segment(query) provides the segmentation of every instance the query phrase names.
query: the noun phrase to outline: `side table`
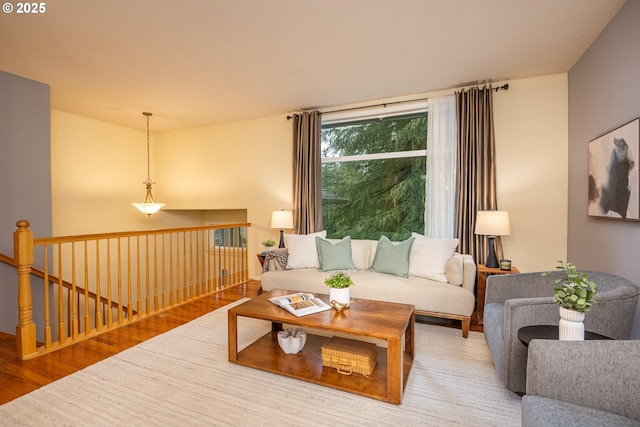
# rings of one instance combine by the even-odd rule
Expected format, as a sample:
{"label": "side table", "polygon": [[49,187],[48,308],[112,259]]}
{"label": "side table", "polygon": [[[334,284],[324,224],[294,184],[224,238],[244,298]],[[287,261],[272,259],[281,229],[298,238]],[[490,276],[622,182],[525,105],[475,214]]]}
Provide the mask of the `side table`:
{"label": "side table", "polygon": [[499,268],[493,268],[487,267],[480,263],[477,267],[477,288],[476,293],[477,305],[476,309],[478,325],[483,325],[483,317],[485,300],[486,286],[486,282],[488,277],[495,274],[515,274],[520,273],[516,267],[512,266],[510,270],[502,270]]}
{"label": "side table", "polygon": [[[534,325],[532,326],[527,326],[519,329],[517,334],[519,340],[523,345],[528,346],[533,339],[540,339],[559,340],[559,327],[555,325]],[[585,331],[585,340],[611,340],[611,338],[593,332]]]}

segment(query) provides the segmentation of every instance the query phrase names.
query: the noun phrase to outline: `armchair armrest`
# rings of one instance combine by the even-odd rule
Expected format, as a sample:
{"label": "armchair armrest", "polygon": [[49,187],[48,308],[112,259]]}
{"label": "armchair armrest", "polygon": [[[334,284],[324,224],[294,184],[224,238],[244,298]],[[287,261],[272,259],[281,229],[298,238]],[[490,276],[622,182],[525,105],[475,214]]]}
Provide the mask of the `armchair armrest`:
{"label": "armchair armrest", "polygon": [[532,273],[527,273],[500,275],[492,275],[487,278],[485,303],[503,303],[508,300],[519,298],[532,298],[554,296],[553,284],[555,272],[547,276],[543,276],[541,272],[536,272]]}
{"label": "armchair armrest", "polygon": [[640,340],[622,341],[576,341],[532,340],[528,350],[528,358],[526,388],[526,394],[554,399],[609,412],[640,421]]}
{"label": "armchair armrest", "polygon": [[540,298],[530,298],[510,299],[505,302],[505,327],[509,324],[509,330],[505,330],[505,341],[508,340],[506,335],[512,335],[515,339],[517,336],[517,331],[521,328],[526,326],[547,324],[545,325],[557,325],[559,321],[559,314],[558,307],[553,301],[553,297],[542,297]]}

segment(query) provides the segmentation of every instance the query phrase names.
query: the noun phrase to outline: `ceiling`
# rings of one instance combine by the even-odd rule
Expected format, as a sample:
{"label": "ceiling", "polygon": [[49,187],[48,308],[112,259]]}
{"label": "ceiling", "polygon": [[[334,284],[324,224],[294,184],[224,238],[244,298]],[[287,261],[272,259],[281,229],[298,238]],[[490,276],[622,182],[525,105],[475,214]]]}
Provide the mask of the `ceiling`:
{"label": "ceiling", "polygon": [[323,108],[494,81],[568,72],[620,8],[625,0],[211,0],[55,0],[46,2],[46,12],[39,14],[0,13],[0,70],[50,84],[52,108],[129,127],[144,129],[147,123],[141,112],[152,111],[152,131],[165,131],[292,112],[308,108]]}

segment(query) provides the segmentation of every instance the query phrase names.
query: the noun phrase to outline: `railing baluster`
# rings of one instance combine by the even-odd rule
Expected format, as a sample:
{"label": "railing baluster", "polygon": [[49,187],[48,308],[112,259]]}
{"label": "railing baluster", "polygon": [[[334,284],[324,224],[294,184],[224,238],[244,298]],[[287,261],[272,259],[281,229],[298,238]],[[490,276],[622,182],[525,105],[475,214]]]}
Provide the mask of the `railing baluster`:
{"label": "railing baluster", "polygon": [[160,309],[159,302],[159,285],[157,265],[158,265],[157,258],[157,234],[153,234],[153,278],[154,310],[152,310],[156,312]]}
{"label": "railing baluster", "polygon": [[193,233],[190,231],[186,233],[186,245],[185,260],[188,261],[184,264],[187,268],[186,275],[187,273],[188,293],[188,300],[194,299],[195,295],[194,283],[193,270],[193,265],[194,261],[192,255]]}
{"label": "railing baluster", "polygon": [[212,265],[212,261],[211,254],[210,249],[211,251],[211,230],[207,230],[205,236],[206,234],[206,246],[204,252],[206,255],[206,272],[207,292],[210,293],[213,291],[212,274],[211,276],[212,268],[211,270]]}
{"label": "railing baluster", "polygon": [[198,261],[198,278],[200,285],[200,295],[204,295],[207,291],[204,271],[205,267],[204,258],[204,242],[205,238],[202,230],[198,230],[198,246],[196,250],[196,253]]}
{"label": "railing baluster", "polygon": [[122,279],[122,254],[121,247],[122,239],[118,237],[117,242],[117,304],[117,323],[120,324],[123,322],[123,310]]}
{"label": "railing baluster", "polygon": [[84,285],[83,283],[84,291],[84,331],[85,335],[89,335],[91,330],[90,314],[89,299],[89,281],[88,258],[88,250],[87,245],[88,243],[85,239],[84,244],[83,262],[84,280]]}
{"label": "railing baluster", "polygon": [[[131,238],[129,235],[127,238],[127,306],[128,308],[127,313],[127,317],[130,322],[132,316],[131,307],[133,306],[132,293],[132,280],[131,257]],[[136,312],[139,313],[139,311]]]}
{"label": "railing baluster", "polygon": [[105,309],[104,307],[105,318],[106,322],[103,322],[109,327],[111,327],[113,319],[112,320],[111,305],[112,295],[111,264],[111,240],[107,238],[107,278],[106,276],[107,284],[107,301]]}
{"label": "railing baluster", "polygon": [[100,241],[96,240],[95,252],[96,256],[96,286],[96,293],[97,297],[95,301],[95,308],[94,306],[95,314],[95,326],[96,330],[101,331],[103,323],[102,314],[102,304],[100,304],[101,288],[100,262],[100,255],[99,242]]}
{"label": "railing baluster", "polygon": [[150,266],[149,253],[149,240],[150,238],[148,234],[145,238],[145,314],[149,314],[152,310],[150,310],[151,303],[150,280],[150,271],[149,264]]}
{"label": "railing baluster", "polygon": [[222,253],[218,244],[217,239],[214,245],[215,274],[216,286],[217,290],[221,289],[222,285],[221,280],[222,268],[221,270],[222,264]]}
{"label": "railing baluster", "polygon": [[163,232],[161,242],[161,268],[162,300],[162,304],[163,308],[167,308],[167,304],[166,287],[167,289],[166,280],[166,262],[165,241],[165,237],[166,233]]}
{"label": "railing baluster", "polygon": [[229,272],[230,268],[229,259],[229,252],[230,229],[224,229],[225,238],[224,243],[224,255],[223,259],[224,263],[224,281],[223,283],[225,287],[229,282]]}
{"label": "railing baluster", "polygon": [[233,267],[233,278],[232,282],[234,283],[238,282],[238,278],[239,276],[240,270],[238,262],[238,258],[240,253],[240,249],[239,246],[240,242],[239,229],[237,228],[233,228],[231,229],[233,236],[233,255],[232,259]]}
{"label": "railing baluster", "polygon": [[[70,309],[72,313],[72,326],[71,335],[72,339],[77,339],[79,331],[78,319],[80,299],[79,301],[79,295],[77,295],[76,268],[76,259],[75,250],[76,242],[71,242],[71,269],[72,283],[71,287],[72,301],[70,305]],[[74,304],[73,297],[75,297],[75,302]]]}
{"label": "railing baluster", "polygon": [[57,315],[58,319],[58,340],[63,344],[66,340],[67,335],[65,331],[64,322],[64,308],[63,289],[64,289],[62,280],[63,272],[62,266],[63,264],[63,258],[61,244],[60,242],[57,246],[58,264],[58,311]]}
{"label": "railing baluster", "polygon": [[48,265],[48,246],[45,245],[43,249],[43,254],[44,272],[45,272],[43,281],[44,291],[44,310],[45,314],[44,318],[45,324],[45,347],[51,347],[51,339],[50,308],[49,282]]}
{"label": "railing baluster", "polygon": [[187,236],[186,232],[182,232],[183,240],[183,301],[188,300],[190,296],[190,292],[188,278],[187,273],[188,275],[187,256]]}
{"label": "railing baluster", "polygon": [[139,315],[143,314],[142,310],[141,279],[140,243],[140,236],[136,236],[136,240],[137,250],[136,255],[137,263],[137,267],[136,271],[137,275],[136,287],[137,295],[137,311]]}
{"label": "railing baluster", "polygon": [[174,290],[174,262],[173,239],[173,233],[169,233],[169,286],[170,304],[172,305],[177,302],[177,290]]}

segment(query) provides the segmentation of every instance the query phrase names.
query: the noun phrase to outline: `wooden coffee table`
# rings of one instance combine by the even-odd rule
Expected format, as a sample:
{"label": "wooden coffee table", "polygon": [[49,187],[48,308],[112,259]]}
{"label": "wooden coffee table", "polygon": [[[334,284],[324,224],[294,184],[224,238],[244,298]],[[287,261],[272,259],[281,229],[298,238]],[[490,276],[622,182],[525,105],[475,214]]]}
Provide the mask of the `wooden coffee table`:
{"label": "wooden coffee table", "polygon": [[[287,295],[297,291],[274,289],[228,310],[229,361],[238,364],[337,389],[396,404],[400,404],[414,356],[414,326],[415,322],[414,305],[409,305],[362,299],[355,300],[351,307],[341,312],[330,310],[298,318],[267,300],[272,297]],[[321,346],[331,337],[309,334],[304,348],[298,355],[286,354],[278,347],[277,334],[284,324],[327,331],[331,333],[349,334],[349,338],[368,337],[386,341],[387,348],[378,347],[377,364],[372,374],[366,377],[357,373],[347,376],[338,373],[335,369],[322,366]],[[238,351],[238,316],[264,320],[272,322],[272,330],[242,350]],[[328,295],[315,295],[328,303]],[[403,336],[405,343],[402,349]]]}

